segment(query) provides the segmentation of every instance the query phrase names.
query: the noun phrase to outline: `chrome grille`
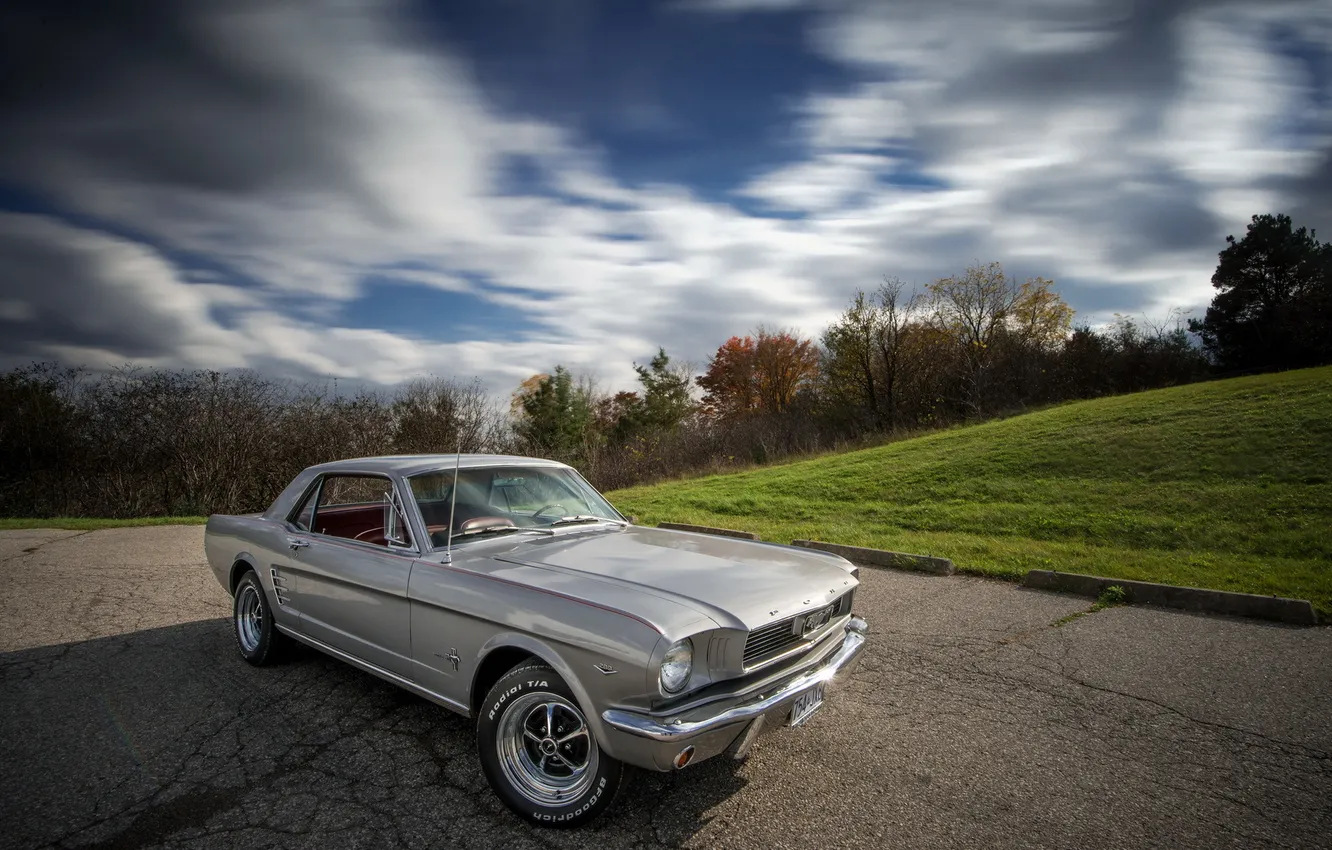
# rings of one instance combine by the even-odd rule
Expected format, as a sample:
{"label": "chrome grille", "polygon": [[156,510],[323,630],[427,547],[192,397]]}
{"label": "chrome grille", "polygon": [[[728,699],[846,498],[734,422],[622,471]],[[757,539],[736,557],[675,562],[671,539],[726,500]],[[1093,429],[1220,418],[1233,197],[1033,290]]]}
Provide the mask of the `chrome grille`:
{"label": "chrome grille", "polygon": [[[742,664],[749,667],[802,642],[804,637],[796,631],[796,620],[807,615],[802,614],[797,617],[786,618],[755,629],[749,633],[745,645]],[[832,620],[841,616],[850,610],[851,594],[847,593],[833,602]]]}
{"label": "chrome grille", "polygon": [[794,618],[788,618],[751,631],[746,641],[743,660],[745,666],[749,666],[761,659],[799,642],[802,637],[794,632]]}

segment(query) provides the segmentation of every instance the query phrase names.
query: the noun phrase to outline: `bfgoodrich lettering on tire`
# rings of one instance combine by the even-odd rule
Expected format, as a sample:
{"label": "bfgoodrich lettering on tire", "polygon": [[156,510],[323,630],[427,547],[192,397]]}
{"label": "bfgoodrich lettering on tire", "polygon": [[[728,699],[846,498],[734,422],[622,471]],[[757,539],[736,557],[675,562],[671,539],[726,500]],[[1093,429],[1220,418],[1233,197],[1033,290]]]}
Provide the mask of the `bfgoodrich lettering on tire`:
{"label": "bfgoodrich lettering on tire", "polygon": [[505,804],[518,815],[536,824],[559,827],[574,827],[590,821],[611,805],[624,780],[624,765],[601,752],[573,692],[550,666],[530,663],[511,670],[492,687],[480,709],[477,728],[478,751],[482,767],[493,789]]}

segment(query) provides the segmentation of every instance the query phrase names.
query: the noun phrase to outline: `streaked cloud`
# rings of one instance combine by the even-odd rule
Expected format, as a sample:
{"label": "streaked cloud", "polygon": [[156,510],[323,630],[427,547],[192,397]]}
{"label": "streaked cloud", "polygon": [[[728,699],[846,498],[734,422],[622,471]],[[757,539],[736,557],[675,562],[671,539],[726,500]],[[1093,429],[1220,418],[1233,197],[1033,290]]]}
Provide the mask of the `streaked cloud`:
{"label": "streaked cloud", "polygon": [[[476,74],[478,45],[452,38],[428,8],[396,3],[162,3],[89,4],[58,18],[34,2],[0,10],[0,69],[9,81],[0,126],[0,270],[0,355],[12,362],[38,357],[264,370],[388,383],[427,373],[481,378],[500,392],[559,361],[622,386],[657,346],[699,362],[727,337],[762,322],[816,333],[856,287],[873,287],[884,274],[924,282],[978,259],[1001,259],[1017,273],[1050,276],[1084,317],[1205,306],[1216,249],[1254,213],[1286,208],[1332,229],[1332,11],[1317,2],[955,2],[697,2],[664,4],[656,14],[719,22],[801,15],[804,49],[855,78],[836,88],[813,80],[801,91],[754,91],[781,104],[770,148],[739,166],[732,153],[707,169],[712,151],[685,104],[669,102],[642,68],[624,88],[613,135],[557,110],[525,110]],[[441,312],[404,331],[360,326],[348,313],[368,297],[393,297],[389,284],[441,293]],[[698,180],[653,179],[655,149],[629,139],[669,138],[674,157],[696,157]],[[513,320],[468,321],[469,303]]]}

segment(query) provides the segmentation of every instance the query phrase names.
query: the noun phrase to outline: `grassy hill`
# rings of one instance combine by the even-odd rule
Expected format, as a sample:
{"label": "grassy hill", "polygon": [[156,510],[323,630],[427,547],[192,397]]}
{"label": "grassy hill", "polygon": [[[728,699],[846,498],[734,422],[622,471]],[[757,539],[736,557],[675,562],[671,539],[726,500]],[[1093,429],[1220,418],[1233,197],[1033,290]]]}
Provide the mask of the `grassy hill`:
{"label": "grassy hill", "polygon": [[756,470],[622,490],[609,495],[618,508],[649,524],[668,520],[746,529],[776,542],[804,538],[950,557],[962,570],[1011,578],[1039,568],[1310,599],[1323,615],[1332,614],[1332,367],[1208,383],[1065,405],[996,422],[950,430],[871,449]]}

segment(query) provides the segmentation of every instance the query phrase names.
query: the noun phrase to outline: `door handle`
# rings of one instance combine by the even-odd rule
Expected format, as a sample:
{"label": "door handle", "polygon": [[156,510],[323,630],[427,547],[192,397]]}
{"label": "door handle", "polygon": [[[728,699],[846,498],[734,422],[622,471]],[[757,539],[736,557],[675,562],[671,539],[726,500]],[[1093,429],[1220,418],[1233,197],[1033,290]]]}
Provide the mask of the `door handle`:
{"label": "door handle", "polygon": [[287,543],[288,541],[289,546],[293,551],[301,548],[305,548],[309,546],[309,541],[302,539],[289,537]]}

